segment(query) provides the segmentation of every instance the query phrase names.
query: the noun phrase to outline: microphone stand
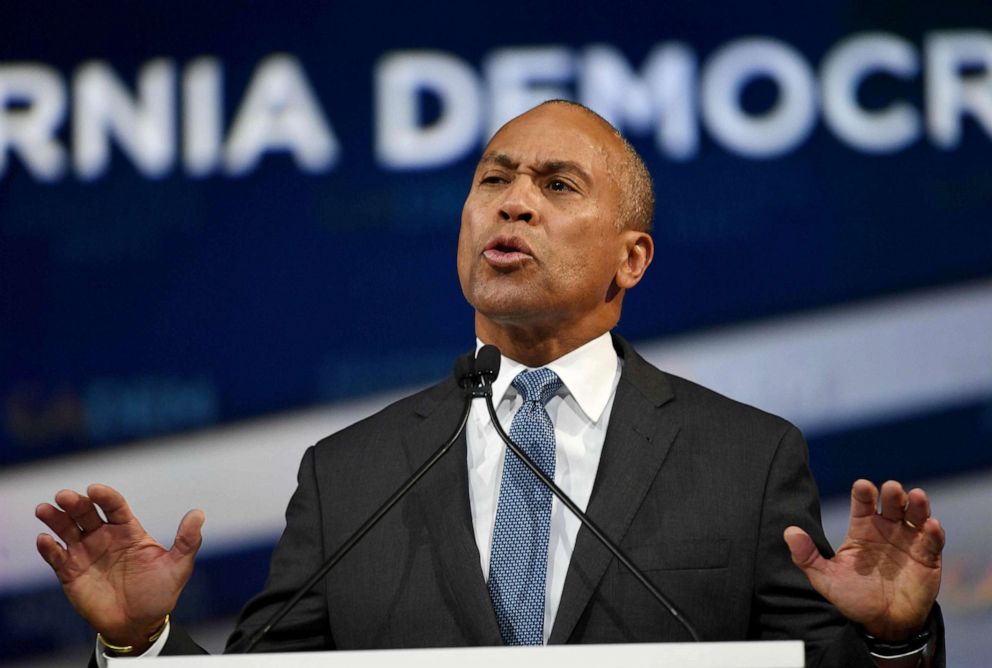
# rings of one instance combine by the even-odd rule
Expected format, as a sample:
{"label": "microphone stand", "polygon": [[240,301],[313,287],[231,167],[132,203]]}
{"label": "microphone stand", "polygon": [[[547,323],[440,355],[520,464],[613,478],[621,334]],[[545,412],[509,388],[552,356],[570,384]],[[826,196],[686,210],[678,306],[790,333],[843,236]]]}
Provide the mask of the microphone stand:
{"label": "microphone stand", "polygon": [[234,651],[230,653],[250,653],[264,636],[285,617],[288,612],[390,511],[451,448],[465,429],[468,419],[473,398],[490,397],[491,405],[491,388],[485,383],[481,386],[474,386],[465,390],[466,394],[463,408],[457,428],[448,440],[443,444],[369,517],[275,613],[271,616],[267,622],[250,636],[243,650]]}
{"label": "microphone stand", "polygon": [[[502,441],[559,500],[594,536],[601,544],[607,548],[620,563],[630,571],[641,584],[681,625],[695,642],[701,642],[699,634],[688,621],[674,606],[648,579],[644,574],[605,534],[544,472],[520,447],[510,439],[503,429],[496,414],[492,399],[491,382],[489,378],[484,376],[481,380],[480,395],[485,397],[490,420]],[[483,393],[482,389],[489,390]]]}

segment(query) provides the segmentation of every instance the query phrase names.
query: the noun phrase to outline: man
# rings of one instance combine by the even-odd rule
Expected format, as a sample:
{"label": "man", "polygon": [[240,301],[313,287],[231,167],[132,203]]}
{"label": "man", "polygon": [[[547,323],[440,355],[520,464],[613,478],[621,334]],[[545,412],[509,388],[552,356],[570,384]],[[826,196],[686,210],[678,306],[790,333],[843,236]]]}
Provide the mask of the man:
{"label": "man", "polygon": [[[819,525],[818,506],[801,436],[791,424],[654,369],[610,331],[619,320],[624,294],[639,282],[653,259],[651,180],[637,154],[604,120],[579,105],[557,101],[539,106],[504,125],[485,149],[463,210],[457,269],[466,299],[474,306],[477,340],[499,347],[505,359],[493,391],[501,422],[642,568],[708,640],[801,638],[807,642],[807,665],[872,665],[871,648],[884,665],[924,665],[942,662],[939,614],[935,610],[944,537],[923,490],[906,491],[897,483],[855,482],[848,538],[832,559]],[[504,451],[484,413],[475,406],[464,440],[268,635],[262,647],[273,650],[486,644],[687,640],[686,632],[566,513]],[[71,603],[98,631],[105,651],[130,654],[197,651],[191,640],[167,618],[191,572],[204,515],[194,509],[182,519],[173,549],[166,551],[146,534],[116,491],[94,484],[85,496],[65,489],[36,513],[65,543],[40,535],[37,549],[56,572]],[[255,630],[303,581],[451,432],[461,400],[453,379],[386,408],[307,451],[264,591],[246,606],[232,642]]]}

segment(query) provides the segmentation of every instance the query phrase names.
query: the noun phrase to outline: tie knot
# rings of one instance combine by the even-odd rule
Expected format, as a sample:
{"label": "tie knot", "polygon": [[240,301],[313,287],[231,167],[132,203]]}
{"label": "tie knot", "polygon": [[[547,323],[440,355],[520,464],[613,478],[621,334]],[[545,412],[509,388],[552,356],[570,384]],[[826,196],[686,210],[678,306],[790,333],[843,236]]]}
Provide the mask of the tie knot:
{"label": "tie knot", "polygon": [[539,402],[541,406],[546,405],[562,386],[562,381],[552,370],[544,368],[522,372],[516,376],[512,382],[513,387],[522,395],[525,402]]}

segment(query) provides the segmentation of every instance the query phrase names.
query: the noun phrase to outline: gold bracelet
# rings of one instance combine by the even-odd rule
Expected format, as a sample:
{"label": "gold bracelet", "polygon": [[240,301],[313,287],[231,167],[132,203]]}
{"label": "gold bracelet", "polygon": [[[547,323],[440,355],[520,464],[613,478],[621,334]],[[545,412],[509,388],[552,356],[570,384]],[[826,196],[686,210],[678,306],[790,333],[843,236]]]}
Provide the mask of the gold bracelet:
{"label": "gold bracelet", "polygon": [[[133,652],[134,648],[132,645],[122,646],[113,645],[105,640],[98,631],[97,638],[102,646],[117,654],[127,654]],[[161,626],[152,635],[148,637],[148,642],[153,643],[159,639],[168,626],[171,614],[167,613]]]}

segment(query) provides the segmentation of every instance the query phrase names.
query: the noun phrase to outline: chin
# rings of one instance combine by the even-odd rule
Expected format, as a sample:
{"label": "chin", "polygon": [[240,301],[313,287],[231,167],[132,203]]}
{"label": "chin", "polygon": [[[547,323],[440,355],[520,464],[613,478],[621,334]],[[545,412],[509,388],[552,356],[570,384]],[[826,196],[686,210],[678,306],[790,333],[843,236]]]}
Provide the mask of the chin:
{"label": "chin", "polygon": [[493,321],[502,322],[510,322],[531,319],[536,315],[547,313],[546,303],[539,299],[535,299],[533,294],[523,294],[518,290],[477,290],[472,294],[467,296],[469,302],[478,313]]}

